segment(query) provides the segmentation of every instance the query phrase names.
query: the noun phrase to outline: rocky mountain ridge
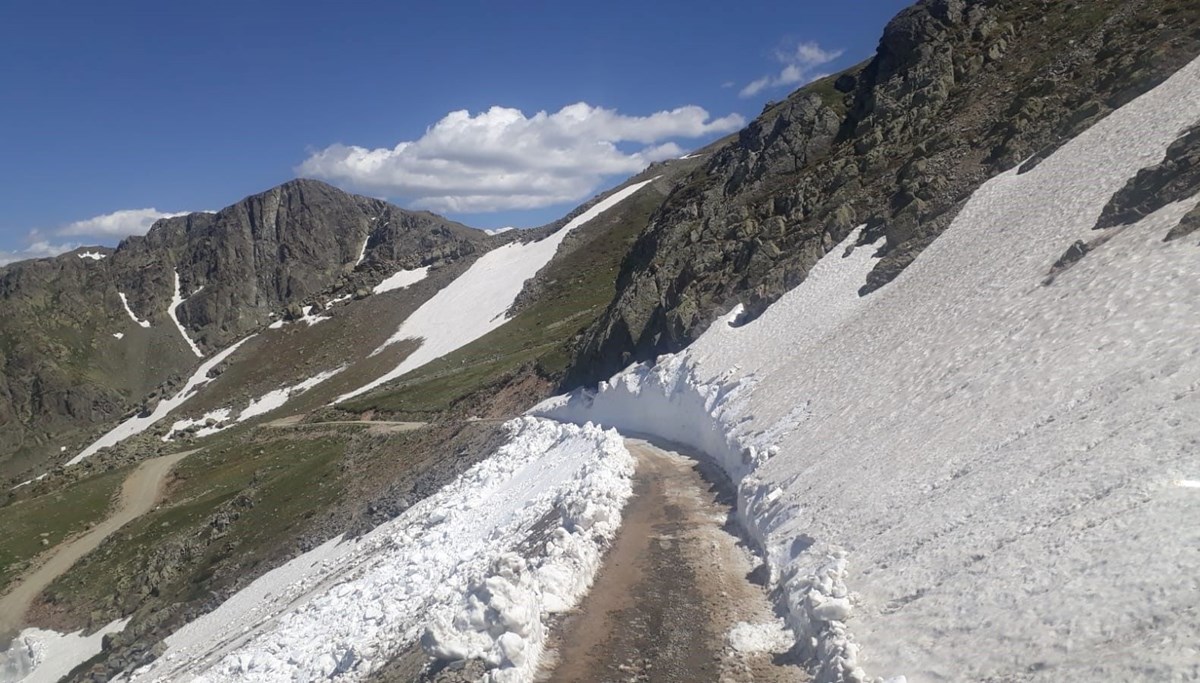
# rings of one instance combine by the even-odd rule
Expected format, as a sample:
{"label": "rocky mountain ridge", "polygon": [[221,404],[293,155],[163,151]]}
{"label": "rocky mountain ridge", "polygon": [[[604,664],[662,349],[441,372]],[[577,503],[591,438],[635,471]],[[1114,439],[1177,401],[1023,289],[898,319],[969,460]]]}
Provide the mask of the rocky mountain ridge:
{"label": "rocky mountain ridge", "polygon": [[564,388],[604,379],[630,363],[682,348],[735,303],[745,304],[749,320],[803,279],[814,263],[859,224],[867,224],[867,237],[887,236],[882,258],[863,285],[863,296],[889,283],[947,227],[967,197],[986,179],[1022,164],[1025,170],[1106,114],[1157,84],[1200,52],[1200,18],[1186,2],[1171,0],[1078,3],[1031,0],[924,0],[905,10],[888,24],[872,60],[802,88],[771,106],[671,194],[622,265],[617,296],[600,321],[582,339]]}
{"label": "rocky mountain ridge", "polygon": [[[11,458],[27,462],[37,453],[48,453],[67,433],[116,418],[181,375],[198,360],[190,345],[208,356],[279,317],[295,317],[302,304],[322,305],[336,296],[361,295],[396,270],[441,266],[472,258],[511,237],[494,237],[427,212],[407,211],[381,200],[349,194],[319,181],[299,179],[249,197],[216,213],[196,213],[157,221],[145,236],[128,237],[116,248],[79,250],[53,258],[19,262],[0,268],[0,426],[0,464]],[[172,315],[190,340],[184,339]]]}

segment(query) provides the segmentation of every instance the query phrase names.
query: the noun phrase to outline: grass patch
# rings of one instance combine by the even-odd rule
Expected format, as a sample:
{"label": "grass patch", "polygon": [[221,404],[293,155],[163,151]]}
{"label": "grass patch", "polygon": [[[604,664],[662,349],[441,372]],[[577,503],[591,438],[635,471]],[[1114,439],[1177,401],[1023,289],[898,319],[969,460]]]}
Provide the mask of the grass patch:
{"label": "grass patch", "polygon": [[[69,537],[85,530],[89,524],[102,520],[113,502],[121,485],[132,468],[122,468],[79,481],[61,490],[26,500],[19,500],[0,509],[0,587],[6,586],[17,574],[25,562]],[[43,537],[48,543],[43,546]]]}
{"label": "grass patch", "polygon": [[[223,566],[253,567],[274,554],[281,546],[294,541],[308,519],[335,503],[344,491],[339,472],[348,437],[336,434],[312,438],[290,435],[269,440],[218,441],[182,461],[176,470],[177,479],[168,496],[172,502],[130,523],[48,588],[54,599],[79,607],[103,603],[114,591],[116,577],[138,577],[148,569],[144,565],[157,549],[179,545],[186,539],[189,557],[186,575],[173,575],[169,566],[162,575],[169,579],[153,586],[158,596],[170,601],[187,601],[203,597],[220,586],[219,576],[236,576],[239,572],[217,571]],[[237,514],[221,534],[216,531],[212,520],[223,509]],[[121,598],[136,597],[140,590],[124,585]],[[247,503],[239,506],[227,505],[236,499]]]}

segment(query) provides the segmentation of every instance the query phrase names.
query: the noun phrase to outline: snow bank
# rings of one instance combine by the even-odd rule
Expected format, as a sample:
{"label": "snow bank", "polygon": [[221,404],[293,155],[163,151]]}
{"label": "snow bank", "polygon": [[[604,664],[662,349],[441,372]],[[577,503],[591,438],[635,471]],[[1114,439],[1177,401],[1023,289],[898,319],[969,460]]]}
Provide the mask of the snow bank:
{"label": "snow bank", "polygon": [[98,439],[73,458],[67,462],[66,466],[75,465],[103,448],[112,446],[128,438],[141,433],[165,417],[172,411],[190,399],[198,388],[209,381],[207,375],[210,370],[220,364],[254,335],[251,335],[230,346],[200,365],[178,393],[169,399],[162,399],[148,416],[138,415],[128,419]]}
{"label": "snow bank", "polygon": [[860,247],[844,259],[840,247],[826,256],[808,279],[748,325],[732,327],[736,312],[719,321],[685,352],[627,369],[593,391],[551,400],[534,413],[656,435],[700,449],[725,466],[738,486],[738,515],[761,547],[799,645],[818,681],[862,681],[871,672],[907,675],[909,680],[1174,680],[1197,675],[1195,596],[1200,592],[1200,530],[1200,496],[1175,482],[1197,480],[1195,445],[1200,437],[1200,261],[1194,240],[1161,241],[1200,197],[1169,206],[1118,232],[1047,286],[1041,284],[1055,260],[1076,241],[1096,238],[1092,227],[1110,197],[1142,168],[1157,163],[1180,132],[1200,118],[1200,62],[1195,62],[1149,93],[1109,116],[1024,175],[1004,173],[980,187],[944,235],[890,285],[862,300],[854,295],[871,261]]}
{"label": "snow bank", "polygon": [[429,269],[427,266],[411,270],[401,270],[385,279],[373,288],[373,293],[378,294],[404,288],[423,280],[428,275]]}
{"label": "snow bank", "polygon": [[138,318],[132,310],[128,302],[127,297],[123,292],[117,292],[124,308],[131,319],[138,325],[144,328],[148,328],[151,326],[149,322]]}
{"label": "snow bank", "polygon": [[174,288],[171,305],[168,310],[171,319],[174,323],[190,349],[198,357],[202,359],[203,355],[199,348],[186,332],[186,330],[178,318],[178,308],[184,301],[181,295],[180,286],[180,279],[177,269],[174,272]]}
{"label": "snow bank", "polygon": [[[548,614],[570,607],[591,582],[603,546],[617,530],[622,506],[631,493],[633,461],[616,432],[521,417],[506,424],[512,434],[506,444],[437,493],[356,541],[331,541],[256,580],[211,613],[189,624],[167,639],[168,650],[160,659],[131,676],[135,681],[199,681],[360,680],[422,636],[433,653],[445,657],[479,657],[493,666],[493,681],[521,680],[537,664]],[[535,547],[524,560],[517,551]]]}
{"label": "snow bank", "polygon": [[335,399],[335,404],[369,391],[479,338],[508,321],[507,312],[528,279],[532,277],[552,259],[563,239],[572,231],[621,202],[657,178],[620,189],[569,222],[561,229],[539,241],[526,244],[512,242],[484,254],[464,273],[419,307],[373,355],[390,345],[406,339],[422,339],[421,346],[394,369],[368,384]]}
{"label": "snow bank", "polygon": [[95,633],[85,636],[82,631],[66,634],[35,628],[24,629],[13,641],[7,651],[0,652],[0,683],[55,683],[65,676],[74,668],[101,652],[104,635],[122,631],[130,619],[125,619],[112,622]]}

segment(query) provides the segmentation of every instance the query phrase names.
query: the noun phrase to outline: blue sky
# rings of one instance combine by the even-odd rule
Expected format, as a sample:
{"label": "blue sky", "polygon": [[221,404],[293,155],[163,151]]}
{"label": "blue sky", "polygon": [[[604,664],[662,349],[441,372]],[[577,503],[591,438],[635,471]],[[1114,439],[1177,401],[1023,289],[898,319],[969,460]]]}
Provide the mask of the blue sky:
{"label": "blue sky", "polygon": [[317,176],[351,190],[388,198],[403,206],[430,208],[477,227],[541,225],[650,161],[700,146],[750,121],[767,100],[780,98],[806,79],[851,65],[871,56],[884,23],[908,2],[904,1],[717,3],[676,2],[538,3],[460,2],[428,3],[202,2],[68,3],[49,1],[9,4],[0,23],[0,236],[0,259],[38,255],[73,244],[115,244],[123,234],[143,231],[159,214],[216,209],[299,175]]}

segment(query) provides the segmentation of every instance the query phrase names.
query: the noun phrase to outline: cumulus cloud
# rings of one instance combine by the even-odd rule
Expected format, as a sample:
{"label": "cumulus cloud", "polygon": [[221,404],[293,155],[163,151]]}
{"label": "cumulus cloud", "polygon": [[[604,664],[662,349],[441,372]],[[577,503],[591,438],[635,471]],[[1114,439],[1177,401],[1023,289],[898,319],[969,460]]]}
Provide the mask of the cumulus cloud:
{"label": "cumulus cloud", "polygon": [[[33,229],[25,237],[26,247],[12,250],[0,250],[0,266],[19,260],[49,257],[77,249],[85,244],[108,243],[127,236],[145,234],[156,220],[184,215],[189,212],[162,212],[153,208],[120,210],[73,222],[58,228],[46,230]],[[63,237],[86,238],[95,238],[95,241],[81,240],[58,241]]]}
{"label": "cumulus cloud", "polygon": [[783,66],[777,74],[764,76],[749,83],[739,92],[739,97],[746,98],[754,96],[766,89],[785,86],[796,86],[806,84],[829,74],[819,68],[839,58],[845,52],[841,50],[826,50],[815,42],[800,42],[792,48],[777,50],[773,58]]}
{"label": "cumulus cloud", "polygon": [[0,250],[0,267],[16,261],[29,259],[49,257],[70,251],[82,245],[75,243],[54,243],[44,240],[39,240],[31,243],[24,249],[9,251]]}
{"label": "cumulus cloud", "polygon": [[186,215],[187,212],[173,213],[161,212],[154,208],[120,210],[71,223],[56,231],[58,235],[71,236],[122,237],[133,235],[144,235],[155,221],[164,218]]}
{"label": "cumulus cloud", "polygon": [[743,117],[734,114],[713,120],[704,108],[688,106],[644,116],[627,116],[611,110],[578,102],[553,113],[542,111],[527,117],[521,110],[496,106],[474,115],[464,110],[451,112],[425,131],[420,139],[402,142],[391,148],[369,148],[336,144],[311,154],[296,170],[302,175],[322,178],[364,191],[402,199],[418,207],[451,212],[480,212],[543,207],[588,197],[607,175],[637,173],[651,162],[680,156],[684,152],[673,140],[734,131],[745,125]]}

